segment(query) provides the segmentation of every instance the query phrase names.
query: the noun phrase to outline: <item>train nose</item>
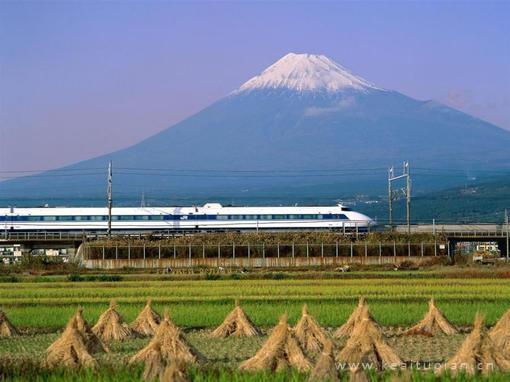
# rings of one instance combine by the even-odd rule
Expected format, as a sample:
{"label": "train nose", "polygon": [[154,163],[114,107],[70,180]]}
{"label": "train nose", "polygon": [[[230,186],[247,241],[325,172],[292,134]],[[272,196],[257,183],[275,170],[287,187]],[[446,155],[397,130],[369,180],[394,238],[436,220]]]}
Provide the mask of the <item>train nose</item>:
{"label": "train nose", "polygon": [[366,222],[367,226],[373,226],[377,225],[377,222],[373,219],[363,214],[359,213],[357,213],[356,220]]}

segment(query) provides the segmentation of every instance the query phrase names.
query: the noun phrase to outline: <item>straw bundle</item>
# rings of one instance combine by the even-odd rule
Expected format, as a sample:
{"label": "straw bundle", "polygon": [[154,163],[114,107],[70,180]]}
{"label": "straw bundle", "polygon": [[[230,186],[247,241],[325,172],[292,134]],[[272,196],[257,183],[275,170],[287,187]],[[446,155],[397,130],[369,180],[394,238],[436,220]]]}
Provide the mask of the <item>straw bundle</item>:
{"label": "straw bundle", "polygon": [[251,358],[243,362],[240,366],[240,370],[260,370],[265,369],[273,371],[293,367],[301,371],[306,371],[311,368],[311,364],[304,354],[297,340],[288,325],[287,320],[287,314],[280,318],[279,324],[275,328],[269,337],[258,352]]}
{"label": "straw bundle", "polygon": [[[351,336],[347,341],[345,347],[337,354],[336,361],[343,364],[358,365],[362,364],[369,365],[371,369],[380,370],[384,369],[386,365],[396,366],[403,362],[393,349],[384,341],[383,336],[379,328],[371,321],[367,310],[364,310],[361,320],[355,327]],[[362,370],[357,367],[350,367],[351,374]]]}
{"label": "straw bundle", "polygon": [[294,329],[294,335],[304,350],[313,353],[317,353],[321,351],[325,345],[330,342],[327,336],[314,317],[308,314],[307,304],[304,304],[302,311],[302,317],[296,325]]}
{"label": "straw bundle", "polygon": [[460,371],[464,371],[467,375],[473,375],[479,372],[486,374],[498,370],[502,372],[506,372],[510,371],[510,356],[503,354],[494,343],[483,324],[484,318],[478,313],[475,318],[473,330],[465,340],[458,351],[442,368],[437,371],[440,373],[446,369],[450,370],[454,376]]}
{"label": "straw bundle", "polygon": [[361,318],[367,314],[368,319],[370,319],[375,326],[380,327],[376,322],[371,315],[369,311],[368,305],[363,297],[360,297],[358,305],[355,309],[351,314],[346,323],[337,329],[334,333],[335,338],[349,337],[353,331],[356,324],[360,322]]}
{"label": "straw bundle", "polygon": [[123,340],[133,335],[132,331],[129,327],[124,321],[121,315],[117,312],[116,308],[117,308],[116,302],[112,300],[108,309],[100,316],[98,321],[92,330],[96,335],[104,341],[117,340]]}
{"label": "straw bundle", "polygon": [[129,362],[132,363],[141,361],[145,362],[152,357],[155,357],[155,353],[159,354],[162,360],[166,362],[172,360],[187,363],[198,363],[206,358],[197,351],[197,350],[187,343],[180,330],[170,321],[168,312],[165,312],[164,318],[157,330],[154,336],[147,346],[134,355]]}
{"label": "straw bundle", "polygon": [[317,362],[310,375],[310,381],[324,381],[335,382],[339,381],[338,371],[336,365],[333,354],[333,345],[331,341],[328,341],[324,344],[322,352]]}
{"label": "straw bundle", "polygon": [[150,345],[152,346],[146,354],[145,362],[145,366],[143,374],[143,380],[149,382],[157,379],[161,382],[186,382],[188,381],[185,374],[185,364],[177,361],[172,361],[165,359],[158,343]]}
{"label": "straw bundle", "polygon": [[143,374],[143,381],[153,381],[161,376],[166,366],[166,362],[161,352],[160,345],[156,343],[151,345],[149,349],[146,351],[145,360],[145,366]]}
{"label": "straw bundle", "polygon": [[186,375],[183,365],[177,362],[173,362],[167,366],[160,377],[160,382],[187,382],[189,381]]}
{"label": "straw bundle", "polygon": [[429,302],[429,310],[421,321],[417,324],[409,329],[404,333],[407,335],[413,335],[417,334],[420,335],[433,336],[439,333],[443,333],[447,335],[452,335],[458,333],[457,329],[448,321],[440,310],[436,306],[433,297]]}
{"label": "straw bundle", "polygon": [[10,337],[14,336],[19,335],[18,331],[11,323],[4,312],[0,309],[0,338]]}
{"label": "straw bundle", "polygon": [[48,367],[58,367],[62,366],[72,368],[85,367],[90,368],[94,368],[97,366],[97,362],[88,351],[85,337],[80,331],[78,327],[78,322],[74,316],[69,322],[61,336],[47,349],[47,354],[46,363]]}
{"label": "straw bundle", "polygon": [[158,313],[151,308],[152,301],[153,300],[149,299],[146,304],[144,308],[140,313],[135,320],[131,325],[131,329],[136,333],[141,336],[153,336],[155,333],[161,321],[161,319]]}
{"label": "straw bundle", "polygon": [[86,346],[88,351],[92,354],[97,353],[105,353],[110,352],[108,348],[102,341],[92,330],[90,326],[84,318],[83,315],[83,308],[80,307],[72,318],[71,320],[75,320],[77,329],[82,335],[85,341]]}
{"label": "straw bundle", "polygon": [[489,333],[494,343],[498,347],[508,355],[510,355],[510,310],[509,308],[498,321],[495,326],[491,329]]}
{"label": "straw bundle", "polygon": [[261,334],[260,330],[256,328],[244,311],[240,306],[238,301],[236,300],[235,308],[229,313],[221,325],[214,330],[211,334],[212,337],[223,337],[221,338],[232,336],[238,337],[247,336],[245,337],[257,336]]}
{"label": "straw bundle", "polygon": [[366,374],[363,370],[358,370],[354,371],[350,371],[348,375],[349,375],[348,381],[351,382],[371,382],[371,380]]}

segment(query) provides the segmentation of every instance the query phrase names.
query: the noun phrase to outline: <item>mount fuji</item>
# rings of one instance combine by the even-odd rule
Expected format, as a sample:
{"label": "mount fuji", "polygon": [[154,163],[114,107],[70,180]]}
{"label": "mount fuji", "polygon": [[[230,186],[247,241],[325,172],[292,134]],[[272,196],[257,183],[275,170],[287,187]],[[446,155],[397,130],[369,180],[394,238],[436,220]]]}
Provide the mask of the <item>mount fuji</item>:
{"label": "mount fuji", "polygon": [[[475,176],[489,169],[508,169],[510,161],[510,132],[436,102],[416,100],[398,92],[381,88],[358,76],[323,55],[289,53],[219,101],[181,122],[128,148],[39,175],[13,179],[0,183],[0,200],[4,203],[40,203],[72,195],[75,205],[80,199],[90,203],[97,197],[103,205],[105,172],[93,173],[83,176],[87,169],[106,168],[109,159],[114,163],[114,189],[128,200],[138,199],[141,193],[160,196],[160,200],[170,200],[176,195],[190,203],[224,197],[230,200],[250,200],[255,203],[274,202],[279,194],[284,199],[301,202],[305,196],[334,195],[342,196],[350,192],[367,193],[384,192],[387,166],[409,160],[412,166],[427,168],[445,167],[465,170],[466,176]],[[412,179],[415,185],[431,188],[464,183],[466,178],[417,177]]]}

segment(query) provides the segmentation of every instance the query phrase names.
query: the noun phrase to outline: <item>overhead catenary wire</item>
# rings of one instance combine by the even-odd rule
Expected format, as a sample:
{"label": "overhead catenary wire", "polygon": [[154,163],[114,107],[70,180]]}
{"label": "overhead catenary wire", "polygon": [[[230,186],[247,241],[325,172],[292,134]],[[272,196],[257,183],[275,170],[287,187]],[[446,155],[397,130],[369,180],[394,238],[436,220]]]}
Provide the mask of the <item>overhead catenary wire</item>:
{"label": "overhead catenary wire", "polygon": [[[261,168],[257,169],[193,168],[182,168],[138,167],[116,167],[116,172],[119,170],[131,173],[163,172],[186,173],[237,174],[298,174],[296,175],[319,173],[325,174],[342,173],[348,173],[357,174],[361,172],[365,172],[377,174],[385,174],[387,167],[378,167],[358,168],[354,167],[328,168],[279,169],[271,168],[265,169]],[[67,175],[72,176],[85,175],[104,174],[104,168],[96,167],[88,168],[67,168],[47,170],[33,169],[9,170],[0,170],[0,174],[30,174],[28,176],[42,176]],[[500,169],[490,170],[486,169],[446,168],[417,167],[413,170],[423,173],[451,174],[458,173],[463,176],[468,176],[472,174],[508,175],[510,169]],[[79,174],[84,172],[88,172],[85,174]]]}

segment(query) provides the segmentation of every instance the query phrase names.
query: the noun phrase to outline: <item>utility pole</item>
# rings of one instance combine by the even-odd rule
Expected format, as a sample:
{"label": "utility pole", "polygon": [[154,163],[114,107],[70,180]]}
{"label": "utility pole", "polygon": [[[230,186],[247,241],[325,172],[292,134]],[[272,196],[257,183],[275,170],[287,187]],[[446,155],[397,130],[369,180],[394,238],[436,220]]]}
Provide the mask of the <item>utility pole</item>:
{"label": "utility pole", "polygon": [[[407,231],[409,234],[411,230],[410,225],[411,197],[411,190],[410,167],[408,161],[404,161],[403,166],[403,171],[402,175],[396,176],[394,174],[394,168],[390,166],[388,173],[388,194],[389,216],[389,223],[391,227],[393,224],[393,200],[397,200],[398,196],[405,195],[406,199],[406,217]],[[403,178],[406,178],[406,183],[405,187],[397,189],[395,192],[393,189],[392,182]]]}
{"label": "utility pole", "polygon": [[394,170],[393,166],[389,168],[388,173],[388,194],[389,214],[389,225],[391,230],[393,226],[393,211],[392,200],[393,198],[392,185],[391,181],[394,176]]}
{"label": "utility pole", "polygon": [[142,191],[141,200],[141,207],[146,207],[145,199],[145,195],[144,191]]}
{"label": "utility pole", "polygon": [[112,191],[112,163],[113,162],[109,161],[108,172],[108,181],[107,194],[108,216],[108,225],[107,232],[109,238],[111,236],[112,216],[112,206],[113,202]]}
{"label": "utility pole", "polygon": [[509,230],[509,218],[508,211],[509,210],[505,209],[505,216],[506,234],[506,261],[508,262],[510,259],[510,249]]}
{"label": "utility pole", "polygon": [[411,188],[410,173],[409,162],[405,160],[404,165],[404,173],[406,176],[406,213],[407,229],[409,235],[411,231],[410,226],[410,218],[411,196]]}

